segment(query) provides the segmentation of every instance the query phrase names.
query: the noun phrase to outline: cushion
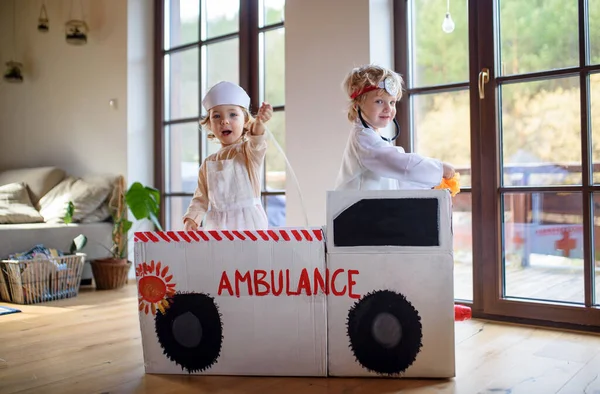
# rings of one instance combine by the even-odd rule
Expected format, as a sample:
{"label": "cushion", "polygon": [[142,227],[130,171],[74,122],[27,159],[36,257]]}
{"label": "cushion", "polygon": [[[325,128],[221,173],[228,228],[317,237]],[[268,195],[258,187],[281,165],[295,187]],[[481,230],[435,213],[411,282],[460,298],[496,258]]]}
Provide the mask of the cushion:
{"label": "cushion", "polygon": [[43,222],[43,218],[39,212],[33,207],[27,188],[27,186],[22,182],[0,186],[0,224],[11,224],[34,223],[38,223]]}
{"label": "cushion", "polygon": [[31,197],[31,202],[35,208],[40,209],[38,203],[42,197],[61,181],[65,178],[65,172],[59,168],[55,167],[37,167],[33,168],[21,168],[13,170],[8,170],[0,172],[0,185],[6,185],[10,183],[23,182],[29,187],[29,197]]}
{"label": "cushion", "polygon": [[73,202],[74,206],[73,222],[79,222],[96,211],[107,199],[112,189],[111,180],[115,177],[107,176],[94,176],[83,178],[76,178],[69,175],[39,200],[40,212],[46,222],[51,223],[63,223],[66,210],[69,201]]}
{"label": "cushion", "polygon": [[81,221],[81,223],[93,223],[106,221],[107,219],[111,218],[111,213],[109,207],[107,203],[102,203],[95,211],[84,217]]}

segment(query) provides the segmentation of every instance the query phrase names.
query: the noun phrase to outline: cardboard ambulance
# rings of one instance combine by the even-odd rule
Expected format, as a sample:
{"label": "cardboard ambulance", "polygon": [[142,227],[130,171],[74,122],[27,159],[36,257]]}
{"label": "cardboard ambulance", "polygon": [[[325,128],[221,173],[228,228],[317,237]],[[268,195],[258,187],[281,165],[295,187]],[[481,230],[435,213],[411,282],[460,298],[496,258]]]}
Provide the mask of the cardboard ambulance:
{"label": "cardboard ambulance", "polygon": [[135,264],[144,360],[147,373],[176,374],[290,376],[361,376],[446,378],[455,376],[454,337],[453,263],[450,194],[444,190],[408,191],[329,192],[327,198],[327,225],[322,228],[275,228],[263,231],[163,231],[135,233]]}

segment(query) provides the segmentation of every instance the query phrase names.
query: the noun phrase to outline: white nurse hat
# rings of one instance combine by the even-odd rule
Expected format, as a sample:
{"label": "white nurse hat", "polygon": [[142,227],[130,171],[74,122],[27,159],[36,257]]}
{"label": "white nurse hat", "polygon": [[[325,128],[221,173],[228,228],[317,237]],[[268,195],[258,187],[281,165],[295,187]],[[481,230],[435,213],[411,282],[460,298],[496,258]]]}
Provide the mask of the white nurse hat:
{"label": "white nurse hat", "polygon": [[244,89],[236,84],[226,81],[222,81],[213,86],[207,93],[202,101],[204,108],[208,111],[214,107],[220,105],[235,105],[240,106],[246,109],[249,109],[250,102],[250,98]]}

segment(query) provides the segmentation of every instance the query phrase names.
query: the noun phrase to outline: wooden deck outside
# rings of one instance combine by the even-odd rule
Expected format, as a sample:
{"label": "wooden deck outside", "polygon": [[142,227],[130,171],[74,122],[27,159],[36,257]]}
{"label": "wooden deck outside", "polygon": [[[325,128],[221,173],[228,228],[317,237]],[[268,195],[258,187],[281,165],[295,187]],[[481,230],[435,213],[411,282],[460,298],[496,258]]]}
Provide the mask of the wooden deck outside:
{"label": "wooden deck outside", "polygon": [[[522,267],[518,265],[512,265],[507,268],[505,274],[505,293],[507,297],[528,298],[539,300],[544,300],[580,303],[584,303],[584,279],[582,266],[551,266],[540,264],[534,264],[528,267]],[[455,288],[455,298],[465,300],[472,300],[473,283],[472,276],[472,266],[469,260],[455,262],[454,270]],[[595,290],[596,296],[596,303],[600,305],[600,269],[596,267],[596,286]],[[536,260],[544,260],[543,255]]]}

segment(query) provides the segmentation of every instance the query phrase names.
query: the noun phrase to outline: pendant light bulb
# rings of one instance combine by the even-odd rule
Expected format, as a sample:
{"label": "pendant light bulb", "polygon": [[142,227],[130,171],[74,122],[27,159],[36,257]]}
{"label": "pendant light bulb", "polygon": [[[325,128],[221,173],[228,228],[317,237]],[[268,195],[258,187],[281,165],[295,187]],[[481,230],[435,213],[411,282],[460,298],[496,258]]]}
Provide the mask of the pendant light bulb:
{"label": "pendant light bulb", "polygon": [[442,24],[442,30],[446,33],[448,34],[453,32],[455,28],[455,25],[449,12],[446,15]]}

